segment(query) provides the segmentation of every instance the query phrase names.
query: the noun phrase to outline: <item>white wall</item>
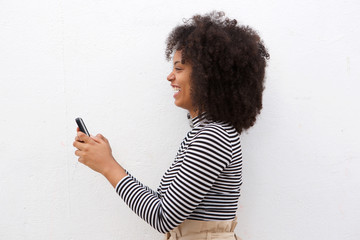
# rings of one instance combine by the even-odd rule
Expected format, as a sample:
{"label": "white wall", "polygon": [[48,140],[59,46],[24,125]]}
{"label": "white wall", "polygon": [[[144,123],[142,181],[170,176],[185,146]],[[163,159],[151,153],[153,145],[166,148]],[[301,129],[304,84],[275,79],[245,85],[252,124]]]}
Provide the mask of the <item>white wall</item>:
{"label": "white wall", "polygon": [[156,188],[163,173],[172,161],[179,144],[189,129],[184,111],[173,106],[172,91],[165,79],[172,66],[164,59],[165,39],[174,26],[195,13],[205,13],[214,9],[223,10],[231,17],[258,30],[265,41],[271,55],[267,75],[263,110],[255,127],[243,136],[244,180],[238,211],[239,223],[236,231],[244,240],[299,239],[360,240],[360,177],[359,102],[360,4],[357,0],[289,1],[285,0],[263,1],[193,1],[104,1],[98,0],[34,1],[0,0],[0,133],[0,239],[89,239],[161,239],[163,237],[130,211],[104,178],[77,162],[72,144],[75,133],[75,117],[82,116],[92,134],[101,132],[110,140],[116,159],[147,185]]}

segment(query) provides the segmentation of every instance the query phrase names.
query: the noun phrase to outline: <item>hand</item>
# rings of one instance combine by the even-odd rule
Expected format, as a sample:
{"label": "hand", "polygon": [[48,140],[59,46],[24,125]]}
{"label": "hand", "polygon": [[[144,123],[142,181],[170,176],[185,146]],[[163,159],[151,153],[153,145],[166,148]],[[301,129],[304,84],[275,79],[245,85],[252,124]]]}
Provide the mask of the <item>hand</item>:
{"label": "hand", "polygon": [[90,137],[83,133],[78,131],[74,141],[73,146],[77,148],[75,155],[79,157],[78,161],[89,167],[94,170],[104,175],[111,168],[117,163],[112,155],[112,151],[110,145],[108,141],[105,137],[98,133],[95,137],[93,136]]}
{"label": "hand", "polygon": [[112,185],[114,187],[116,187],[117,183],[123,178],[127,175],[126,171],[117,163],[112,154],[112,150],[108,141],[105,137],[98,133],[95,137],[93,136],[89,137],[85,134],[79,131],[79,127],[77,130],[77,135],[73,144],[77,149],[74,154],[79,157],[78,161],[82,163],[105,176]]}

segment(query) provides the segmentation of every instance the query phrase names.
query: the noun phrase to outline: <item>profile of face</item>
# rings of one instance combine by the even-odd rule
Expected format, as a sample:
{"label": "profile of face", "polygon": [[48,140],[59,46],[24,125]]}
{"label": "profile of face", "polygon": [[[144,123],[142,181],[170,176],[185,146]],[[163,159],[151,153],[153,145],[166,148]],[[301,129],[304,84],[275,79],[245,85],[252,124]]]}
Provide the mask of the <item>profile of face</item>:
{"label": "profile of face", "polygon": [[182,108],[187,109],[192,117],[196,117],[196,113],[193,110],[192,102],[190,93],[191,89],[191,78],[192,66],[186,61],[183,65],[181,61],[182,57],[181,51],[176,51],[173,57],[173,68],[172,72],[168,75],[167,80],[170,81],[172,87],[174,92],[175,105]]}

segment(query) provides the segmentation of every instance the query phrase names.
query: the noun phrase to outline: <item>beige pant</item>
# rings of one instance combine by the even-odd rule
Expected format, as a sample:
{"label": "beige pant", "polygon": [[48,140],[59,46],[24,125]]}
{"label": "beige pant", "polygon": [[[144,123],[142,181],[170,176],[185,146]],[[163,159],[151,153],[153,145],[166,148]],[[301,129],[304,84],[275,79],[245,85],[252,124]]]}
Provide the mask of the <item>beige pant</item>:
{"label": "beige pant", "polygon": [[206,221],[186,220],[177,227],[172,230],[165,235],[165,240],[236,240],[236,239],[240,240],[234,232],[237,223],[236,218],[234,220],[224,221]]}

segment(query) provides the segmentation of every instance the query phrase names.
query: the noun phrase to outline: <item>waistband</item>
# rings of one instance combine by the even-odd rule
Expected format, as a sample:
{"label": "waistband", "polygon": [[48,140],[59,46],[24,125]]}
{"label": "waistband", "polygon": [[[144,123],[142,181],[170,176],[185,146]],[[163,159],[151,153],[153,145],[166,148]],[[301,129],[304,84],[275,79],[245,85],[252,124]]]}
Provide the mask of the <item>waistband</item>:
{"label": "waistband", "polygon": [[187,240],[202,239],[206,240],[215,239],[237,239],[236,234],[235,236],[234,230],[237,224],[237,219],[235,218],[234,220],[218,221],[204,221],[190,220],[186,220],[177,227],[172,230],[165,235],[165,240]]}

